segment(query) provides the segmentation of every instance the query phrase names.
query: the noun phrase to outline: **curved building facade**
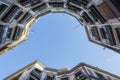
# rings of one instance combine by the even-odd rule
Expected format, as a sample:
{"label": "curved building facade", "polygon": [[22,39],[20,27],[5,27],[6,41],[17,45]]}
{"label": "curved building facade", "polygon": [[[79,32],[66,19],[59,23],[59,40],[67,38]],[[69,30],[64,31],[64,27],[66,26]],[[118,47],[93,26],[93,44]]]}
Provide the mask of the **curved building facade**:
{"label": "curved building facade", "polygon": [[66,13],[70,15],[75,17],[80,23],[81,24],[85,27],[88,37],[90,41],[95,43],[113,50],[119,53],[120,51],[120,8],[120,1],[118,0],[0,0],[0,54],[2,54],[14,47],[16,46],[27,39],[29,32],[30,26],[42,16],[46,14],[51,12],[54,13]]}
{"label": "curved building facade", "polygon": [[96,67],[94,67],[85,63],[81,63],[71,69],[66,68],[64,69],[57,69],[49,68],[37,61],[36,61],[32,63],[23,68],[11,75],[4,79],[5,80],[120,80],[120,77],[110,73],[106,71],[100,69]]}

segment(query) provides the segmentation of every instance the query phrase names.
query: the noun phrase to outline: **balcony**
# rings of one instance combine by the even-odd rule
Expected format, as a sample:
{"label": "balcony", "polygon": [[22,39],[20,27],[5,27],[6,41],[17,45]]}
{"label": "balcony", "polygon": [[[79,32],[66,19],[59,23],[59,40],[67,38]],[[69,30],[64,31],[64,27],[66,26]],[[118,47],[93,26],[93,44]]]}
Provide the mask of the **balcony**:
{"label": "balcony", "polygon": [[1,19],[1,21],[5,22],[5,23],[10,21],[16,14],[19,9],[18,7],[14,5],[14,6],[11,7],[8,11]]}

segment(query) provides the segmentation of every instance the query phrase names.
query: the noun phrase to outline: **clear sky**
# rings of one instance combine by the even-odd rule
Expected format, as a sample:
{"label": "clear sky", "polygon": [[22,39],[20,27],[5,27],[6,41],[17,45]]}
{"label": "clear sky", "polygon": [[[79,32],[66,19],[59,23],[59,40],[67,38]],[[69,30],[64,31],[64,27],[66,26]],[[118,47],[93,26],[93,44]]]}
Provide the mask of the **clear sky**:
{"label": "clear sky", "polygon": [[13,49],[4,54],[0,56],[0,80],[1,80],[6,77],[25,66],[30,63],[36,60],[38,60],[48,67],[60,69],[58,68],[71,68],[81,62],[84,62],[91,65],[98,67],[102,69],[118,75],[120,75],[120,54],[117,53],[112,51],[113,50],[105,49],[104,51],[103,47],[100,46],[93,43],[88,40],[86,33],[84,29],[75,18],[67,14],[59,13],[51,13],[41,17],[38,21],[32,25],[29,37],[27,40]]}

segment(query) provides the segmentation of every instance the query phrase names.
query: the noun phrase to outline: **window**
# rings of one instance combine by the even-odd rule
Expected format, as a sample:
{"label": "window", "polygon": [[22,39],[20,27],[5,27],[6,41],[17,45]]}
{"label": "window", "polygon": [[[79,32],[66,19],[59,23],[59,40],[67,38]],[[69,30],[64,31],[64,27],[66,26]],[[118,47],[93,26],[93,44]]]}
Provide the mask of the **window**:
{"label": "window", "polygon": [[120,43],[120,28],[116,28],[117,37],[118,37]]}
{"label": "window", "polygon": [[3,13],[8,6],[4,4],[0,4],[0,15]]}
{"label": "window", "polygon": [[21,34],[23,30],[22,28],[21,30],[21,28],[17,26],[13,28],[6,28],[6,32],[5,36],[6,38],[11,40],[15,40],[19,39]]}
{"label": "window", "polygon": [[33,16],[29,13],[26,13],[21,19],[19,22],[19,23],[23,24],[29,21],[32,17]]}
{"label": "window", "polygon": [[34,69],[31,73],[31,75],[38,79],[39,80],[40,80],[41,76],[41,71],[37,69]]}
{"label": "window", "polygon": [[3,27],[0,26],[0,45],[2,43],[2,39],[3,31]]}
{"label": "window", "polygon": [[[90,8],[90,13],[89,11],[90,15],[91,15],[95,21],[100,21],[101,23],[105,23],[107,21],[105,19],[96,8],[96,7],[92,5]],[[95,18],[96,19],[94,19],[94,18]]]}
{"label": "window", "polygon": [[5,40],[7,35],[8,27],[6,26],[4,26],[4,30],[2,38],[4,39],[5,42]]}
{"label": "window", "polygon": [[94,23],[90,17],[89,17],[87,13],[84,12],[82,16],[82,17],[85,21],[87,23],[94,24]]}
{"label": "window", "polygon": [[25,5],[29,4],[30,0],[19,0],[19,3],[24,6],[27,6]]}
{"label": "window", "polygon": [[15,19],[17,20],[24,14],[22,13],[24,12],[20,11],[16,14]]}
{"label": "window", "polygon": [[13,28],[8,28],[7,37],[8,38],[10,39],[11,37],[11,33],[12,35]]}
{"label": "window", "polygon": [[68,77],[64,77],[66,78],[62,78],[59,80],[69,80]]}
{"label": "window", "polygon": [[47,8],[45,7],[47,7],[45,3],[41,4],[32,8],[33,11],[41,11],[45,9]]}
{"label": "window", "polygon": [[23,30],[24,29],[22,29],[18,26],[16,26],[14,32],[12,40],[18,40],[20,37]]}
{"label": "window", "polygon": [[87,69],[88,73],[88,75],[92,77],[92,78],[96,78],[97,76],[93,70]]}
{"label": "window", "polygon": [[63,0],[48,0],[51,1],[55,2],[58,1],[65,1]]}
{"label": "window", "polygon": [[106,79],[102,74],[95,72],[99,79],[102,80],[106,80]]}
{"label": "window", "polygon": [[92,35],[96,41],[97,40],[100,41],[100,37],[98,32],[97,27],[92,27],[91,30]]}
{"label": "window", "polygon": [[57,8],[63,8],[64,6],[64,2],[49,2],[50,6]]}
{"label": "window", "polygon": [[34,6],[37,4],[41,3],[41,0],[19,0],[19,3],[23,6],[31,6],[29,5]]}
{"label": "window", "polygon": [[120,0],[110,0],[113,4],[118,10],[120,13]]}
{"label": "window", "polygon": [[44,79],[47,80],[54,80],[54,76],[48,76]]}
{"label": "window", "polygon": [[104,28],[100,28],[100,32],[103,39],[107,39],[107,34],[109,33],[106,32]]}
{"label": "window", "polygon": [[98,21],[97,17],[94,13],[93,11],[89,11],[89,13],[94,20],[95,21],[97,22]]}
{"label": "window", "polygon": [[88,0],[68,0],[68,1],[73,3],[79,6],[83,5],[81,6],[87,6],[89,2]]}
{"label": "window", "polygon": [[30,0],[31,6],[33,6],[37,4],[41,3],[41,0]]}
{"label": "window", "polygon": [[75,12],[79,11],[80,13],[81,10],[82,9],[78,7],[70,4],[68,4],[68,9],[71,10]]}
{"label": "window", "polygon": [[100,30],[102,38],[106,40],[106,43],[112,46],[116,45],[116,44],[113,31],[111,26],[107,25],[109,26],[105,26],[101,28],[100,29]]}
{"label": "window", "polygon": [[7,42],[6,41],[7,34],[8,28],[8,26],[0,26],[0,44],[3,43]]}
{"label": "window", "polygon": [[30,80],[36,80],[31,77],[29,79]]}

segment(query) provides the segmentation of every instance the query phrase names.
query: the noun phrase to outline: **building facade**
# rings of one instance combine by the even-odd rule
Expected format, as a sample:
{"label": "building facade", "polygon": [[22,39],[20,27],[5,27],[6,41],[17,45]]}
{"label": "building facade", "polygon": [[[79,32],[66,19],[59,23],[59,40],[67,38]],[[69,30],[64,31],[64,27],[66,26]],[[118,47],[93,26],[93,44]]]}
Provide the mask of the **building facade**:
{"label": "building facade", "polygon": [[66,68],[62,69],[57,69],[49,68],[44,65],[41,63],[37,61],[36,61],[32,63],[23,68],[11,75],[4,79],[5,80],[120,80],[120,77],[110,73],[106,71],[100,69],[96,67],[94,67],[85,63],[81,63],[71,69]]}
{"label": "building facade", "polygon": [[120,0],[0,0],[0,54],[2,54],[16,46],[27,39],[29,32],[30,26],[42,16],[48,13],[66,13],[70,15],[75,17],[80,23],[81,24],[85,27],[86,31],[87,34],[90,41],[102,46],[108,48],[117,52],[120,53],[120,10]]}
{"label": "building facade", "polygon": [[[89,7],[88,16],[91,18],[89,19],[85,19],[84,17],[84,21],[87,22],[84,24],[89,24],[86,27],[87,32],[90,40],[91,41],[98,44],[113,50],[117,52],[119,52],[120,50],[120,36],[119,31],[120,29],[119,24],[120,26],[119,22],[120,24],[119,20],[120,22],[119,16],[120,18],[120,0],[96,0],[96,3],[92,3],[92,2],[87,5],[89,5],[88,9]],[[93,4],[95,5],[92,5]]]}

